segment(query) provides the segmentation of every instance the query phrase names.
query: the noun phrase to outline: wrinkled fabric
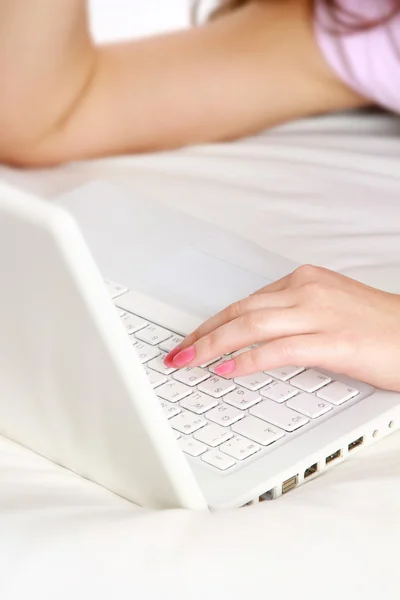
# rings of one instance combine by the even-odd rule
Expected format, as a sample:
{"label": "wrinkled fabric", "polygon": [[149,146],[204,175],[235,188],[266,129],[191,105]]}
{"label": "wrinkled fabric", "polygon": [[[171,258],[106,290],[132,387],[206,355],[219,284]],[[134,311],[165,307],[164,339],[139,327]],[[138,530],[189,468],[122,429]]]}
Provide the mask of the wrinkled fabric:
{"label": "wrinkled fabric", "polygon": [[[224,513],[211,514],[176,511],[155,513],[143,510],[6,440],[0,438],[0,597],[6,600],[88,598],[202,600],[206,597],[240,600],[251,595],[307,600],[374,597],[399,600],[400,590],[396,577],[400,534],[400,433],[395,433],[275,502]],[[0,177],[50,198],[97,178],[130,185],[133,193],[164,201],[171,206],[249,237],[264,247],[299,262],[309,262],[334,268],[372,284],[400,294],[400,119],[364,112],[300,122],[235,144],[224,144],[149,156],[120,158],[71,165],[48,171],[22,171],[0,168]]]}

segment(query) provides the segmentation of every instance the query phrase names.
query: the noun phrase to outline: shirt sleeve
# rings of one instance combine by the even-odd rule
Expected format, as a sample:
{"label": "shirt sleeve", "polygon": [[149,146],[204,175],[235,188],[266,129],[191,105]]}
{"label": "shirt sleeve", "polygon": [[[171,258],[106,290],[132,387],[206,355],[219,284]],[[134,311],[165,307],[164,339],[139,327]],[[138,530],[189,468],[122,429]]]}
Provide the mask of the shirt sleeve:
{"label": "shirt sleeve", "polygon": [[393,7],[393,0],[341,0],[342,10],[339,22],[321,0],[317,0],[315,18],[317,39],[326,60],[336,74],[352,89],[381,107],[400,113],[400,13],[383,24],[364,31],[356,32],[346,29],[346,25],[350,26],[383,18],[388,15]]}

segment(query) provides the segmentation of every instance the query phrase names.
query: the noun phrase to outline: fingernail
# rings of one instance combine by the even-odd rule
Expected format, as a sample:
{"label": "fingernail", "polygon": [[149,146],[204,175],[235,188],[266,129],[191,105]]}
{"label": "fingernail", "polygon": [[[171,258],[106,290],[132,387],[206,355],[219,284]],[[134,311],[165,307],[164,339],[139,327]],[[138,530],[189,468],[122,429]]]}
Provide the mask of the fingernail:
{"label": "fingernail", "polygon": [[174,358],[181,350],[181,346],[177,346],[170,352],[164,357],[164,363],[167,367],[172,368],[174,365],[174,361],[173,363]]}
{"label": "fingernail", "polygon": [[179,352],[174,356],[173,360],[173,364],[178,367],[182,367],[188,364],[195,358],[196,354],[196,350],[195,346],[191,346]]}
{"label": "fingernail", "polygon": [[217,367],[215,369],[215,374],[223,376],[232,373],[236,368],[236,361],[232,359],[221,364]]}

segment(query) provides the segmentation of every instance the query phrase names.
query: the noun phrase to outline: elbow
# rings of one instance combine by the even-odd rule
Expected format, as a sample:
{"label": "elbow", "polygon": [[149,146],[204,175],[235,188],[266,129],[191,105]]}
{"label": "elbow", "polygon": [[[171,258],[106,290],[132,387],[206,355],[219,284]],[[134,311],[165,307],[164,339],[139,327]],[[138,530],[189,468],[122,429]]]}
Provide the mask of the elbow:
{"label": "elbow", "polygon": [[38,167],[45,167],[51,165],[52,161],[50,156],[45,156],[41,150],[42,142],[47,136],[45,129],[47,123],[42,125],[42,120],[35,110],[27,110],[27,106],[22,103],[16,94],[11,99],[0,98],[0,163],[15,168]]}
{"label": "elbow", "polygon": [[0,163],[14,168],[26,168],[37,169],[54,167],[73,159],[73,152],[71,152],[70,144],[66,144],[66,128],[70,121],[63,117],[55,118],[50,118],[57,111],[49,110],[50,115],[46,118],[38,114],[36,119],[34,110],[27,111],[26,107],[17,102],[17,106],[10,108],[10,102],[6,103],[0,100]]}
{"label": "elbow", "polygon": [[57,162],[44,161],[36,156],[35,153],[19,152],[21,151],[10,152],[7,148],[4,152],[0,147],[0,164],[15,169],[42,169],[57,166]]}
{"label": "elbow", "polygon": [[18,169],[28,168],[29,169],[41,169],[54,167],[61,164],[65,161],[49,152],[44,151],[42,144],[34,143],[28,143],[24,140],[18,139],[11,135],[7,136],[0,133],[0,163],[7,166]]}

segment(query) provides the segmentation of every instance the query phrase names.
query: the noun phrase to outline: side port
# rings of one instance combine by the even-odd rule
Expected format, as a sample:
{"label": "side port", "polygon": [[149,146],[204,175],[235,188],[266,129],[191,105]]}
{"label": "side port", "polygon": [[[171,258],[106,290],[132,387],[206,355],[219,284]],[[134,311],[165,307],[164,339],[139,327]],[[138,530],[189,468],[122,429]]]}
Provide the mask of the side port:
{"label": "side port", "polygon": [[274,489],[272,489],[259,496],[259,502],[263,502],[273,500],[274,498]]}
{"label": "side port", "polygon": [[254,505],[255,504],[258,502],[258,499],[254,500],[252,500],[248,502],[241,506],[239,507],[242,508],[243,508]]}
{"label": "side port", "polygon": [[326,466],[327,465],[331,463],[342,456],[342,452],[341,450],[337,450],[337,451],[330,455],[326,457],[325,462]]}
{"label": "side port", "polygon": [[298,475],[296,475],[292,477],[283,482],[282,487],[282,494],[286,494],[287,493],[296,487],[298,483]]}
{"label": "side port", "polygon": [[313,475],[318,472],[318,463],[315,463],[305,470],[304,475],[304,479],[305,479]]}
{"label": "side port", "polygon": [[348,446],[348,450],[349,452],[360,446],[364,443],[364,436],[362,436],[357,439],[349,444]]}

